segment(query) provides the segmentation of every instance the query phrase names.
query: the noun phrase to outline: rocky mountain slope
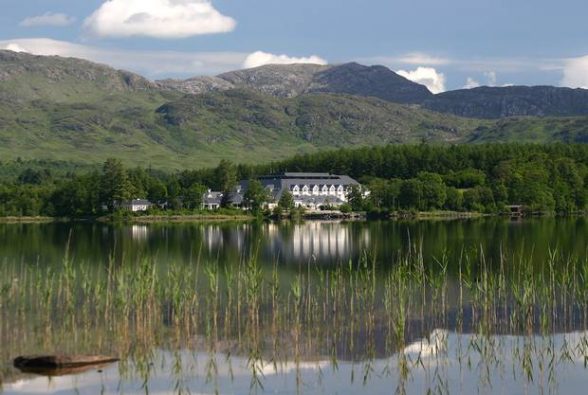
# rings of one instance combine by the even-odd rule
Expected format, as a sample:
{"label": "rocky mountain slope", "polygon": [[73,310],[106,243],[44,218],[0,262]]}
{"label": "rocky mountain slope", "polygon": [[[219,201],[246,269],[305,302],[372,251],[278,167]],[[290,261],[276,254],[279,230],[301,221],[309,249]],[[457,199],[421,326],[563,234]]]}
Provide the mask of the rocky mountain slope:
{"label": "rocky mountain slope", "polygon": [[190,94],[199,94],[212,91],[221,91],[238,88],[246,88],[255,90],[261,93],[279,97],[294,97],[305,94],[316,93],[328,93],[347,94],[368,97],[374,97],[400,104],[413,104],[420,103],[432,97],[427,88],[408,80],[383,66],[365,66],[355,63],[348,63],[343,65],[327,66],[306,64],[284,65],[268,65],[252,69],[242,70],[222,74],[216,77],[202,77],[185,80],[165,80],[156,82],[162,89],[175,90]]}
{"label": "rocky mountain slope", "polygon": [[196,94],[240,88],[246,88],[277,97],[292,97],[313,93],[326,93],[347,94],[366,97],[374,97],[395,103],[406,104],[416,104],[433,111],[471,118],[488,119],[523,116],[588,116],[588,90],[545,86],[480,87],[472,89],[451,91],[433,95],[423,86],[410,81],[383,66],[365,66],[354,63],[332,66],[308,65],[272,65],[226,73],[215,77],[199,77],[186,80],[167,80],[155,82],[161,89]]}
{"label": "rocky mountain slope", "polygon": [[472,89],[451,91],[439,94],[422,102],[423,107],[434,111],[453,114],[464,117],[494,119],[516,116],[573,116],[588,115],[588,90],[545,86],[528,87],[524,86],[513,86],[509,87],[481,87]]}
{"label": "rocky mountain slope", "polygon": [[10,51],[0,50],[0,98],[8,99],[31,100],[37,98],[50,99],[56,101],[77,101],[81,95],[93,95],[99,92],[124,92],[153,91],[158,89],[157,85],[136,74],[125,71],[114,70],[113,68],[83,60],[71,58],[36,56],[25,53],[18,53]]}

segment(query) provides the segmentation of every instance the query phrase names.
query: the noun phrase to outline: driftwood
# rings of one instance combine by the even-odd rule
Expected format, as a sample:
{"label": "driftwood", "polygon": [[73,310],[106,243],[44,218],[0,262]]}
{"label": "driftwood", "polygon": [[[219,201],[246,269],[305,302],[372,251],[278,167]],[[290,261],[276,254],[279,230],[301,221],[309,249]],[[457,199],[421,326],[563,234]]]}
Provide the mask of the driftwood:
{"label": "driftwood", "polygon": [[87,370],[101,367],[107,364],[119,361],[119,359],[114,357],[104,356],[72,355],[40,355],[38,356],[21,356],[16,358],[13,363],[16,368],[26,373],[34,373],[53,376],[80,373]]}
{"label": "driftwood", "polygon": [[98,365],[88,365],[70,368],[41,368],[19,367],[18,369],[21,373],[39,375],[49,377],[55,377],[76,375],[90,371],[99,371],[107,366],[107,364],[100,364]]}

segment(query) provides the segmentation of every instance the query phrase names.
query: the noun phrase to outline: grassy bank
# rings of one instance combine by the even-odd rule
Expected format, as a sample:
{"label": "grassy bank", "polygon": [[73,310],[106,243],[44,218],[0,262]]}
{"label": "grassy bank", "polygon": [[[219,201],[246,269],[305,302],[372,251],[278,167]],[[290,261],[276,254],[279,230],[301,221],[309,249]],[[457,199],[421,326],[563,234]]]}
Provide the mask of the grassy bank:
{"label": "grassy bank", "polygon": [[0,217],[0,223],[43,223],[60,222],[65,220],[62,218],[36,216],[34,217],[24,216],[20,217],[14,216],[8,217]]}
{"label": "grassy bank", "polygon": [[171,215],[167,216],[163,215],[152,215],[132,217],[128,220],[131,223],[163,223],[167,222],[171,223],[194,222],[213,222],[220,221],[218,222],[231,221],[250,221],[255,219],[255,217],[244,213],[241,215],[229,215],[225,214],[217,215],[212,214],[182,215]]}

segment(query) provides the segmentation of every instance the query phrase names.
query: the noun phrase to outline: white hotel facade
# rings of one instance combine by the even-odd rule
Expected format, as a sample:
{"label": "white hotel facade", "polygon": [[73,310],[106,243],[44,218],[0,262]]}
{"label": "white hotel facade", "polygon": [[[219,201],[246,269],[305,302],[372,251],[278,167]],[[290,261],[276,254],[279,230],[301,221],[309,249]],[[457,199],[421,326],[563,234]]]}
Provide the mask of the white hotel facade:
{"label": "white hotel facade", "polygon": [[[284,193],[287,191],[293,196],[295,206],[315,210],[325,206],[338,207],[348,202],[348,196],[353,187],[362,187],[357,181],[346,175],[335,175],[328,173],[299,173],[287,172],[282,174],[259,177],[258,179],[267,191],[271,199],[268,205],[270,209],[275,207]],[[248,185],[248,181],[242,181],[239,186],[237,192],[242,196],[247,189]]]}

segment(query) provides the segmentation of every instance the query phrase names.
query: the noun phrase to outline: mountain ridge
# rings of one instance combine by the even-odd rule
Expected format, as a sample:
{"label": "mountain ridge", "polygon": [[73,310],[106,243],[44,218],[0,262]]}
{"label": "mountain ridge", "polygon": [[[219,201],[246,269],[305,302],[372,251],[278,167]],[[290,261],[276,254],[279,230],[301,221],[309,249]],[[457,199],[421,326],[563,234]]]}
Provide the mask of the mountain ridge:
{"label": "mountain ridge", "polygon": [[517,116],[581,116],[588,115],[588,90],[579,88],[556,87],[550,86],[525,86],[485,87],[449,91],[435,95],[432,99],[426,100],[422,103],[423,107],[433,111],[448,113],[459,116],[473,118],[496,119]]}
{"label": "mountain ridge", "polygon": [[419,103],[432,96],[429,90],[424,86],[411,81],[383,66],[365,66],[352,62],[338,65],[295,64],[289,65],[267,65],[249,69],[239,70],[221,74],[214,77],[196,77],[185,80],[162,80],[154,82],[162,89],[178,90],[187,94],[200,94],[212,91],[219,91],[243,88],[253,89],[259,92],[277,97],[294,97],[305,94],[316,93],[330,93],[349,94],[367,97],[375,97],[400,104],[414,104]]}

